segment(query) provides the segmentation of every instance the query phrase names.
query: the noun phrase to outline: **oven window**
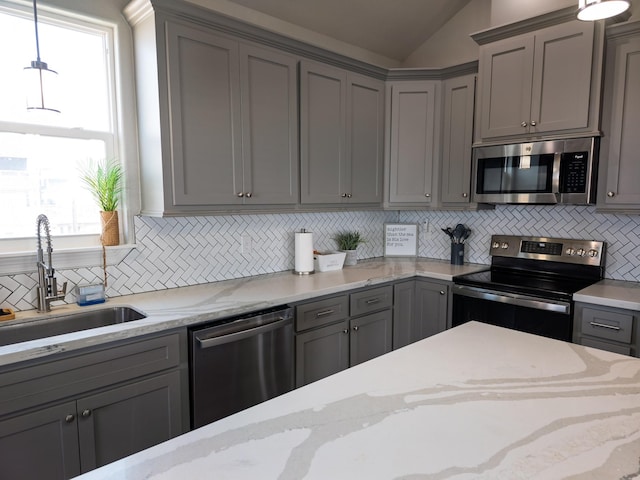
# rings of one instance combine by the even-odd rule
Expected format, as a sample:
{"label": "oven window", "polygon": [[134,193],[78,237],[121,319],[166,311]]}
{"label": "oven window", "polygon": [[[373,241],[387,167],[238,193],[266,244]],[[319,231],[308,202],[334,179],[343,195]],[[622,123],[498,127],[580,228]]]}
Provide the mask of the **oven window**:
{"label": "oven window", "polygon": [[550,193],[552,189],[552,181],[554,154],[544,154],[528,156],[514,156],[495,158],[478,158],[478,174],[477,193],[482,194],[527,193]]}

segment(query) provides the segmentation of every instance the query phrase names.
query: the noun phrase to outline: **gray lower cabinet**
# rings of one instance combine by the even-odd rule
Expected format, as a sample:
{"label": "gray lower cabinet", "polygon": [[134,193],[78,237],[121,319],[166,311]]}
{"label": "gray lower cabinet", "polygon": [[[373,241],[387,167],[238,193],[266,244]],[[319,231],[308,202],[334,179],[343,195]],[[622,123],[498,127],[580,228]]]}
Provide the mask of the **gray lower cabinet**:
{"label": "gray lower cabinet", "polygon": [[614,211],[636,213],[640,211],[640,163],[637,156],[640,151],[640,136],[637,129],[640,124],[640,22],[613,26],[607,30],[607,45],[603,110],[603,130],[605,134],[601,141],[598,195],[597,209],[603,211]]}
{"label": "gray lower cabinet", "polygon": [[441,282],[432,280],[416,279],[397,283],[394,287],[393,349],[396,349],[446,330],[450,324],[450,282]]}
{"label": "gray lower cabinet", "polygon": [[142,213],[148,215],[204,214],[233,208],[244,209],[297,205],[299,198],[298,149],[297,58],[288,54],[231,37],[202,25],[175,18],[161,10],[145,16],[130,18],[134,32],[140,139]]}
{"label": "gray lower cabinet", "polygon": [[575,304],[573,340],[574,343],[622,354],[636,356],[640,356],[640,312],[617,308],[581,303]]}
{"label": "gray lower cabinet", "polygon": [[[529,136],[552,132],[597,134],[599,123],[599,109],[602,42],[601,36],[594,33],[601,27],[592,23],[575,20],[504,38],[518,31],[516,27],[509,32],[495,35],[499,39],[480,45],[479,86],[480,103],[478,119],[478,140],[488,140],[516,136]],[[548,23],[548,19],[540,17],[542,26]]]}
{"label": "gray lower cabinet", "polygon": [[393,318],[392,314],[393,288],[388,285],[353,292],[312,301],[296,306],[296,388],[305,385],[388,352],[392,349]]}
{"label": "gray lower cabinet", "polygon": [[384,82],[328,65],[302,60],[300,68],[300,122],[301,204],[380,204],[382,200],[383,147],[384,131]]}
{"label": "gray lower cabinet", "polygon": [[434,171],[435,159],[438,151],[436,141],[439,135],[439,81],[421,81],[417,82],[395,82],[390,87],[390,140],[388,166],[387,206],[430,206],[436,203],[436,184]]}
{"label": "gray lower cabinet", "polygon": [[167,440],[185,432],[188,427],[186,357],[181,341],[186,347],[186,337],[177,333],[139,341],[115,344],[90,351],[50,358],[45,363],[7,367],[0,371],[0,384],[3,394],[0,404],[0,479],[66,479],[88,471]]}

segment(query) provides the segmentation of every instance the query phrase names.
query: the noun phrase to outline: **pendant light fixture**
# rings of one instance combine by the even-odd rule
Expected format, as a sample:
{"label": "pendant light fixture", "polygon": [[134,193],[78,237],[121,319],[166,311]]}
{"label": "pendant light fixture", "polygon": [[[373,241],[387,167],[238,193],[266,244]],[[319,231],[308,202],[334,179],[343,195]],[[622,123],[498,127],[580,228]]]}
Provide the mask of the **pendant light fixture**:
{"label": "pendant light fixture", "polygon": [[579,7],[577,17],[579,20],[588,21],[593,21],[612,17],[620,14],[626,11],[630,6],[630,0],[579,0]]}
{"label": "pendant light fixture", "polygon": [[36,0],[33,0],[34,23],[35,27],[36,55],[36,60],[31,62],[30,66],[24,68],[25,76],[25,85],[27,93],[27,110],[32,111],[49,111],[59,113],[61,111],[53,107],[52,100],[56,95],[55,89],[57,82],[57,72],[49,68],[46,62],[41,61],[40,54],[38,23]]}

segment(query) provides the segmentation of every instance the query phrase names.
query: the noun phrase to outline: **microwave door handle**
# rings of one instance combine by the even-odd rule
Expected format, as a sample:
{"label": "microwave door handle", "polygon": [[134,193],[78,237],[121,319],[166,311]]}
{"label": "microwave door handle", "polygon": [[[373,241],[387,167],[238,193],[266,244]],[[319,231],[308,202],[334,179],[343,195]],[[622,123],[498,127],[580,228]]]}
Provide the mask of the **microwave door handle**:
{"label": "microwave door handle", "polygon": [[554,155],[551,190],[553,194],[554,194],[556,198],[556,202],[559,203],[561,195],[560,194],[560,175],[561,159],[562,153],[557,151]]}

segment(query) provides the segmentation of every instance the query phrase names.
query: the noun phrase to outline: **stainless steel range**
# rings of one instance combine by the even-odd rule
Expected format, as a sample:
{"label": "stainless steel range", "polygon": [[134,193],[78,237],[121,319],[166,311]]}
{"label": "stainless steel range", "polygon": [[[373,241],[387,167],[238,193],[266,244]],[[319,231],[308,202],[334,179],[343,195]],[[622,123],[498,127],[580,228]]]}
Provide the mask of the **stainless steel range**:
{"label": "stainless steel range", "polygon": [[573,294],[603,278],[607,243],[600,241],[538,237],[494,235],[491,240],[490,253],[492,257],[490,270],[456,277],[453,289],[453,326],[474,320],[571,342],[573,321]]}

